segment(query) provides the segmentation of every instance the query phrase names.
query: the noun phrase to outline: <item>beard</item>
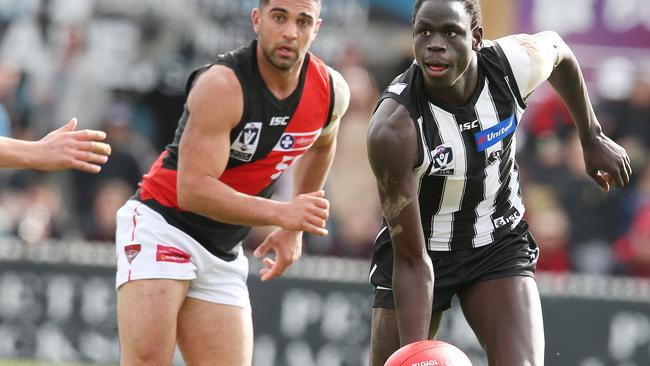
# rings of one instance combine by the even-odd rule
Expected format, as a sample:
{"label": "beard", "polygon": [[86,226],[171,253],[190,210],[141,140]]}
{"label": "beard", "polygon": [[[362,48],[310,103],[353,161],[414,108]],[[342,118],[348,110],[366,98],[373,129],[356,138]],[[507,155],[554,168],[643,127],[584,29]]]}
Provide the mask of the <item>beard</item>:
{"label": "beard", "polygon": [[300,55],[295,51],[291,57],[281,57],[276,54],[274,49],[270,49],[266,47],[262,46],[261,48],[265,58],[272,65],[280,70],[287,71],[293,68],[298,63],[300,59]]}

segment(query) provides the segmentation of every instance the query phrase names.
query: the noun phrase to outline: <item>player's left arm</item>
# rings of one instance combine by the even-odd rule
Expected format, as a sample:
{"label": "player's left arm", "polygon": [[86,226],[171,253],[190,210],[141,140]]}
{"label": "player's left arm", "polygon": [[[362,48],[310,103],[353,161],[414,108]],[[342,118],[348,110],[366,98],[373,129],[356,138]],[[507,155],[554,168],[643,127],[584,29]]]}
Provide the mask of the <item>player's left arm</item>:
{"label": "player's left arm", "polygon": [[303,192],[310,192],[322,189],[335,155],[337,134],[339,127],[340,120],[346,112],[349,105],[350,93],[348,85],[339,72],[329,68],[330,72],[332,76],[334,89],[334,104],[331,119],[311,148],[295,163],[294,174],[294,196]]}
{"label": "player's left arm", "polygon": [[[294,164],[293,181],[293,195],[296,196],[302,193],[322,190],[335,155],[337,134],[339,127],[340,120],[347,110],[349,105],[350,93],[347,83],[338,72],[329,68],[333,81],[334,104],[331,119],[311,148]],[[265,267],[260,271],[263,281],[269,280],[285,273],[289,266],[301,256],[302,246],[302,231],[291,231],[279,228],[268,235],[263,243],[259,245],[253,254],[257,257],[264,256],[270,249],[276,253],[275,259],[264,258]]]}
{"label": "player's left arm", "polygon": [[600,124],[597,119],[588,94],[585,81],[577,59],[571,49],[556,32],[546,31],[532,35],[522,34],[509,37],[500,42],[502,46],[514,42],[520,46],[528,55],[529,66],[524,75],[517,80],[522,96],[526,97],[547,79],[567,106],[577,127],[582,147],[587,172],[605,191],[609,191],[610,183],[618,187],[622,187],[628,184],[632,172],[628,155],[624,149],[605,135]]}

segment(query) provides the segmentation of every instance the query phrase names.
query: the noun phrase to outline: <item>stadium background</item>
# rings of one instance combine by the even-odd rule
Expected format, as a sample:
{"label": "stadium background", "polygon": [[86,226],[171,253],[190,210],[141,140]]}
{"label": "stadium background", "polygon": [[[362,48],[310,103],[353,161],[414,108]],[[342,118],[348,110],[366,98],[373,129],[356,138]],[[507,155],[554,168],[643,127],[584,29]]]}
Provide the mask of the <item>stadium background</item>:
{"label": "stadium background", "polygon": [[[99,176],[75,172],[51,173],[0,170],[0,356],[0,365],[13,365],[18,359],[45,365],[67,363],[116,364],[118,351],[114,310],[113,253],[114,211],[132,194],[142,173],[171,138],[183,101],[183,87],[188,73],[218,53],[239,46],[253,36],[248,15],[257,0],[0,0],[0,135],[34,140],[76,115],[82,128],[105,128],[115,152]],[[650,3],[646,0],[496,0],[482,1],[487,38],[524,31],[555,30],[567,38],[581,61],[599,117],[607,134],[627,148],[635,171],[630,187],[605,194],[584,174],[582,158],[570,117],[548,86],[536,91],[519,130],[519,155],[528,220],[543,252],[539,265],[547,338],[547,363],[570,366],[637,366],[650,364],[650,203],[650,171],[647,158],[650,145]],[[342,122],[336,160],[325,190],[332,203],[329,238],[307,238],[304,258],[282,279],[261,285],[253,260],[250,279],[256,330],[255,366],[366,365],[372,291],[366,282],[370,250],[380,219],[373,178],[365,158],[365,132],[378,92],[412,60],[410,24],[412,0],[324,0],[324,23],[312,50],[344,74],[352,90],[351,108]],[[448,313],[439,336],[466,350],[476,366],[486,365],[480,349],[458,310]],[[245,245],[253,249],[269,229],[259,229]],[[290,193],[290,181],[285,179],[277,196],[281,199]]]}

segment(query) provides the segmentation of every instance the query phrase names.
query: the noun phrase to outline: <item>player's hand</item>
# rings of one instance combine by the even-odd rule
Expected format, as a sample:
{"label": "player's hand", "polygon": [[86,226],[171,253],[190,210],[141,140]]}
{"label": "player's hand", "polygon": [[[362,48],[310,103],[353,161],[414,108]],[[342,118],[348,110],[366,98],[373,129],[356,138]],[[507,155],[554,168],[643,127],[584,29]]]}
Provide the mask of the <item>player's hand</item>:
{"label": "player's hand", "polygon": [[612,185],[618,187],[623,187],[628,184],[632,173],[629,157],[625,149],[603,134],[587,141],[582,141],[583,154],[587,172],[607,193]]}
{"label": "player's hand", "polygon": [[299,195],[292,200],[286,203],[281,215],[279,226],[290,231],[302,231],[319,236],[325,236],[329,233],[325,228],[327,220],[329,216],[329,201],[325,199],[323,190]]}
{"label": "player's hand", "polygon": [[70,168],[77,169],[91,173],[98,173],[101,169],[100,164],[106,163],[111,152],[111,146],[102,142],[106,137],[106,132],[95,130],[83,130],[75,131],[78,119],[72,118],[67,124],[60,128],[51,132],[40,140],[35,143],[36,151],[34,158],[34,168],[39,170],[50,171],[66,169]]}
{"label": "player's hand", "polygon": [[283,229],[276,229],[266,237],[265,241],[257,247],[254,253],[255,257],[261,257],[267,254],[270,250],[276,253],[274,260],[266,256],[263,260],[265,267],[260,270],[261,280],[266,281],[280,276],[284,274],[290,265],[300,258],[302,250],[302,232],[290,231]]}

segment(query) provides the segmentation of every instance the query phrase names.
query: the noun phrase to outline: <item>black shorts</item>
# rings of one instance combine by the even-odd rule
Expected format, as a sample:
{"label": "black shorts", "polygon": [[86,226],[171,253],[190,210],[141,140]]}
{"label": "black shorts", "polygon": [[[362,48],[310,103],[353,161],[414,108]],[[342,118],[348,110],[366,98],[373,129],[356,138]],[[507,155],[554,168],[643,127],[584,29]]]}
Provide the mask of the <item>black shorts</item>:
{"label": "black shorts", "polygon": [[[454,251],[429,251],[433,266],[435,277],[434,283],[433,312],[443,311],[450,308],[452,297],[464,288],[475,283],[492,279],[516,276],[525,276],[534,277],[539,250],[532,236],[528,230],[528,224],[522,219],[519,224],[499,242],[477,248]],[[393,252],[389,235],[385,229],[376,240],[371,267],[370,280],[375,289],[374,307],[395,309],[392,287]]]}

